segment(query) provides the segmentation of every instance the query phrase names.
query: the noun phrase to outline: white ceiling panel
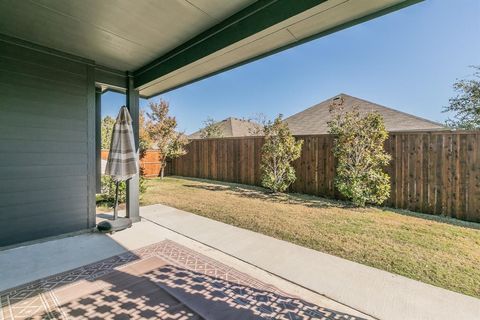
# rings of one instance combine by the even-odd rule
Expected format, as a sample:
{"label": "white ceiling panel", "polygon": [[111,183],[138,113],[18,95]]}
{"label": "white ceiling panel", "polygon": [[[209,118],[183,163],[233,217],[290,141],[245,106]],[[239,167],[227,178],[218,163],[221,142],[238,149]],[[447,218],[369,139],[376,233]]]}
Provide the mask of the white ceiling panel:
{"label": "white ceiling panel", "polygon": [[401,0],[330,0],[272,26],[203,58],[163,76],[141,87],[141,93],[145,96],[151,96],[177,87],[234,65],[250,59],[289,45],[308,37],[315,35],[362,17],[374,13],[404,1]]}
{"label": "white ceiling panel", "polygon": [[[91,60],[97,64],[121,71],[136,71],[135,75],[150,72],[139,84],[140,93],[145,96],[152,96],[276,50],[300,43],[305,39],[398,4],[412,4],[416,0],[327,0],[320,4],[257,32],[242,39],[235,27],[240,28],[245,21],[257,25],[256,17],[268,17],[282,7],[281,16],[292,7],[292,15],[305,7],[303,2],[297,7],[295,2],[268,2],[235,21],[230,22],[190,43],[187,49],[189,57],[182,57],[183,50],[170,55],[164,55],[255,2],[254,0],[0,0],[0,33]],[[216,40],[201,42],[211,36],[222,37],[222,30],[232,27],[229,32],[220,42],[226,46],[218,49]],[[164,75],[161,70],[172,70],[178,68]],[[228,42],[229,37],[242,40]],[[212,50],[205,49],[207,42]]]}
{"label": "white ceiling panel", "polygon": [[254,0],[249,0],[247,1],[241,0],[185,0],[203,11],[210,16],[218,21],[222,20],[226,17],[230,16],[244,8],[249,5],[256,1]]}
{"label": "white ceiling panel", "polygon": [[86,0],[67,1],[63,0],[1,0],[0,5],[0,33],[92,60],[101,65],[121,70],[135,70],[178,46],[224,19],[252,2],[252,0],[221,1],[217,0]]}
{"label": "white ceiling panel", "polygon": [[[339,1],[334,5],[326,6],[319,8],[318,12],[311,12],[313,14],[300,20],[287,28],[296,38],[304,38],[335,27],[348,22],[365,16],[369,14],[389,7],[399,2],[398,0],[364,0],[344,1]],[[306,16],[305,12],[302,16]]]}
{"label": "white ceiling panel", "polygon": [[163,77],[153,85],[141,90],[142,95],[147,96],[151,96],[165,89],[162,88],[173,88],[189,81],[193,78],[199,78],[209,74],[219,66],[225,68],[257,56],[265,52],[282,46],[286,44],[292,43],[296,40],[287,29],[282,29],[263,37],[259,37],[250,41],[246,41],[241,45],[233,45],[183,68],[179,69],[174,72]]}

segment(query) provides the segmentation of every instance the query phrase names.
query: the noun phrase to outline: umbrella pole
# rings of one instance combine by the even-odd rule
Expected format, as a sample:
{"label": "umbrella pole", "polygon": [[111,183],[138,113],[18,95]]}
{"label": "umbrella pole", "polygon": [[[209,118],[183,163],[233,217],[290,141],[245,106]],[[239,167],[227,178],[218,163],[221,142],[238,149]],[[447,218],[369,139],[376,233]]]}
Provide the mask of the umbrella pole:
{"label": "umbrella pole", "polygon": [[112,219],[116,220],[118,216],[118,201],[119,185],[119,181],[116,181],[116,191],[115,195],[114,210],[114,218]]}

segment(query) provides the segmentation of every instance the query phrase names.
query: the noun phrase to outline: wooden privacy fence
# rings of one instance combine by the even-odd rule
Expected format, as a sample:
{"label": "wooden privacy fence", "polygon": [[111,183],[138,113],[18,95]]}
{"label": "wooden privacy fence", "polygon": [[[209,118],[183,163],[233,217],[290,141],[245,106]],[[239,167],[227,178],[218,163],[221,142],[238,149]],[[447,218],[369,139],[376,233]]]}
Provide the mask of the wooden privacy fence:
{"label": "wooden privacy fence", "polygon": [[[144,177],[159,177],[161,174],[161,166],[162,162],[160,160],[160,152],[157,150],[146,150],[142,155],[140,159],[140,164],[141,172]],[[101,154],[102,160],[107,160],[109,151],[104,149]],[[169,170],[172,167],[167,164],[164,174],[167,175],[170,173]]]}
{"label": "wooden privacy fence", "polygon": [[[385,144],[385,150],[392,155],[392,162],[384,169],[391,176],[391,194],[386,203],[387,206],[438,215],[444,215],[464,220],[480,222],[480,131],[472,132],[434,131],[430,132],[405,132],[391,133]],[[172,161],[170,173],[176,175],[201,178],[254,185],[260,185],[260,170],[262,137],[247,137],[243,138],[227,138],[194,140],[187,146],[188,154]],[[335,170],[336,163],[332,153],[334,138],[330,135],[297,136],[304,141],[301,158],[294,162],[297,178],[289,191],[335,198],[340,198],[334,186]]]}

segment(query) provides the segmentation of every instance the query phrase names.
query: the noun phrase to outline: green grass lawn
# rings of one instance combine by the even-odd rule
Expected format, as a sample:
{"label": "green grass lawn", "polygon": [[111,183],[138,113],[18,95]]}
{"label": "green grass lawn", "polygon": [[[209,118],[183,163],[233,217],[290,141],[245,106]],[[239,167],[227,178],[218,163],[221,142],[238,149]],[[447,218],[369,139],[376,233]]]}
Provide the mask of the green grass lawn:
{"label": "green grass lawn", "polygon": [[261,233],[317,250],[444,288],[480,298],[480,225],[456,220],[389,209],[373,208],[358,209],[350,207],[347,203],[332,201],[317,197],[295,194],[277,196],[266,193],[264,189],[242,185],[203,180],[168,177],[162,181],[158,179],[149,180],[147,193],[142,196],[141,205],[161,203],[229,224]]}

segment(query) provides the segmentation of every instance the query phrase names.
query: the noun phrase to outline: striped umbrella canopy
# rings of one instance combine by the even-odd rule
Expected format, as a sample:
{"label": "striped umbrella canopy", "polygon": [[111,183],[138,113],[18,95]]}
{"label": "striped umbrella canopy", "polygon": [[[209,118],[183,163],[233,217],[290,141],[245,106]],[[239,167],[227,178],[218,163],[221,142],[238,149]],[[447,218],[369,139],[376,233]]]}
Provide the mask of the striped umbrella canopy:
{"label": "striped umbrella canopy", "polygon": [[138,159],[136,151],[131,117],[128,110],[125,106],[122,106],[116,119],[113,130],[111,144],[107,162],[104,174],[112,176],[112,179],[118,182],[127,180],[138,173]]}

